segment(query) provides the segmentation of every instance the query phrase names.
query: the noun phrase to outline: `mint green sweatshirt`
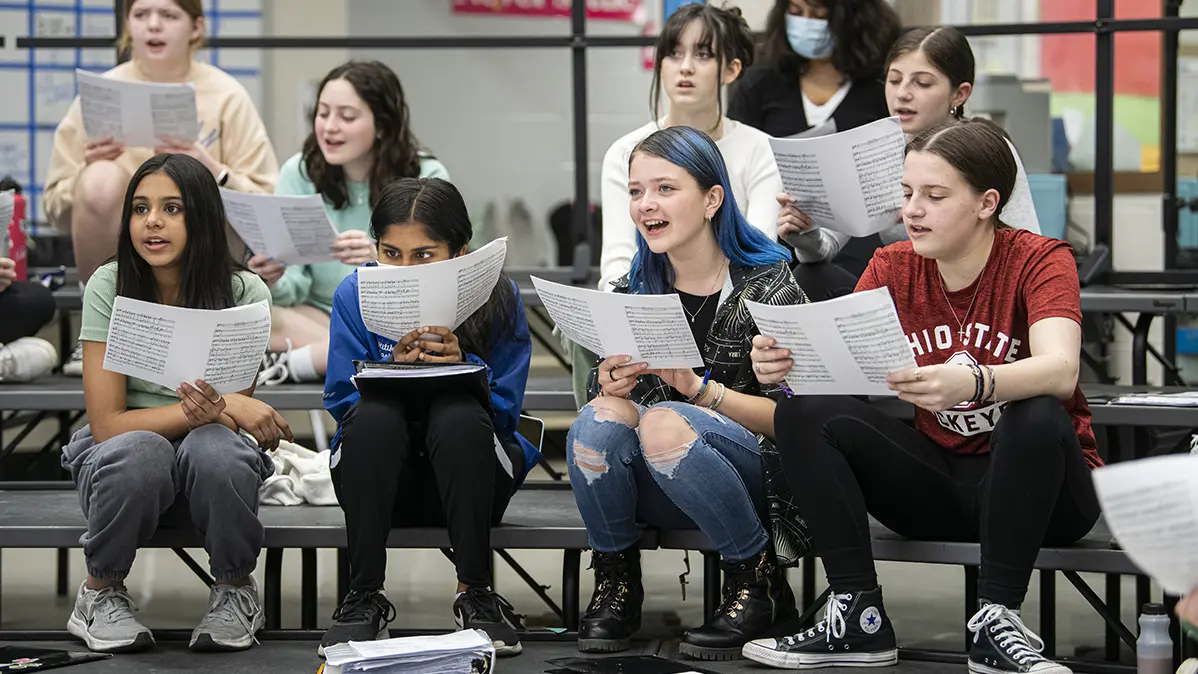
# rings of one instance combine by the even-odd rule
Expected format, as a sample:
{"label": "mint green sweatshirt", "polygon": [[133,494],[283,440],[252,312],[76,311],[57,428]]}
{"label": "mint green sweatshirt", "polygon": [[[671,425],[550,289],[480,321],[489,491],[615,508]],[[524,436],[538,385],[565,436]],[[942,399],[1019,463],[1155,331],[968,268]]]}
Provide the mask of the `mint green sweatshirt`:
{"label": "mint green sweatshirt", "polygon": [[[324,262],[290,266],[272,288],[273,305],[283,307],[309,304],[327,313],[331,313],[333,296],[340,282],[355,268],[335,260]],[[325,207],[331,221],[338,232],[354,230],[368,231],[372,207],[369,203],[369,184],[364,182],[348,182],[349,203],[343,209],[334,209],[326,200]],[[281,166],[274,194],[283,195],[316,195],[316,187],[307,177],[301,155],[296,153]],[[420,177],[450,179],[445,166],[435,159],[421,158]]]}

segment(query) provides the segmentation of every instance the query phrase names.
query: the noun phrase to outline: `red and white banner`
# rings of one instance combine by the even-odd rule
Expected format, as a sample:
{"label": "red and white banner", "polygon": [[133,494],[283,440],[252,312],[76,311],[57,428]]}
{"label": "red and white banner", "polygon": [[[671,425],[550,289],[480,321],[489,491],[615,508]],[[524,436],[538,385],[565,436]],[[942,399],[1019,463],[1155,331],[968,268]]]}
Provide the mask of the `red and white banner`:
{"label": "red and white banner", "polygon": [[[570,17],[572,0],[453,0],[453,12],[461,14],[478,14],[553,17]],[[621,21],[636,21],[640,18],[641,0],[587,0],[587,19]]]}

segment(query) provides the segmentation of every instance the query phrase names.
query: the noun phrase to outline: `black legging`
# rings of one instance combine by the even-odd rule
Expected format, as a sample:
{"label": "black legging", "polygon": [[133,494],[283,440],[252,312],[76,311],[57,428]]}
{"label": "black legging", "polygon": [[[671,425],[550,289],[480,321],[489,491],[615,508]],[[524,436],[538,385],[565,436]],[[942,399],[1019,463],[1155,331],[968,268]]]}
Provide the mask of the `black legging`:
{"label": "black legging", "polygon": [[781,401],[775,413],[775,429],[785,475],[809,525],[833,590],[840,593],[872,590],[878,584],[872,556],[868,512],[894,532],[912,539],[982,543],[978,596],[1014,609],[1022,603],[1040,546],[1071,544],[1090,532],[1100,512],[1089,469],[1068,415],[1059,401],[1046,395],[1011,403],[1003,412],[990,439],[991,453],[977,456],[954,456],[903,422],[858,399],[846,396],[803,396]]}
{"label": "black legging", "polygon": [[519,447],[505,447],[512,469],[512,476],[500,465],[495,449],[492,420],[482,405],[468,393],[441,393],[428,400],[418,401],[372,394],[359,399],[342,420],[342,437],[337,464],[332,468],[333,483],[346,519],[352,590],[371,592],[382,589],[386,566],[386,543],[392,527],[447,527],[459,581],[470,586],[490,586],[490,527],[499,523],[513,494],[524,476],[524,457]]}
{"label": "black legging", "polygon": [[55,313],[56,305],[52,292],[40,284],[26,281],[19,281],[13,283],[0,294],[0,344],[6,344],[21,338],[36,335],[39,330],[51,321]]}

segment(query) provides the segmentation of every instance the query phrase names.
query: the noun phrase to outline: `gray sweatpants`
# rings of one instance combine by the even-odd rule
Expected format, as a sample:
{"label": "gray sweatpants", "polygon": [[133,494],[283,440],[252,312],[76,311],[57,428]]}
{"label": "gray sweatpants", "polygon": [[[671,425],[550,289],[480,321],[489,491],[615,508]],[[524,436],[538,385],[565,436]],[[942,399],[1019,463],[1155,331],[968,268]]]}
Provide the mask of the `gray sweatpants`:
{"label": "gray sweatpants", "polygon": [[72,475],[89,528],[81,538],[88,573],[99,580],[122,581],[128,575],[138,548],[148,542],[163,520],[189,520],[204,538],[204,547],[210,557],[210,571],[216,581],[234,580],[252,573],[263,543],[264,529],[258,517],[258,491],[264,479],[273,473],[273,464],[253,441],[215,423],[194,430],[175,442],[149,431],[131,431],[97,444],[88,425],[76,432],[62,452],[62,464]]}

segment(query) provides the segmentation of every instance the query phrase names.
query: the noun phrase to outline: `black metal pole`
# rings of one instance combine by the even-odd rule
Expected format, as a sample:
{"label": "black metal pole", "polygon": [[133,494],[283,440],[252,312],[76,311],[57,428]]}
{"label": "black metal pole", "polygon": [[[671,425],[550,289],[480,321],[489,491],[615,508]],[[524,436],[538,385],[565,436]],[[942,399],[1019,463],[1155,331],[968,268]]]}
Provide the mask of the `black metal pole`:
{"label": "black metal pole", "polygon": [[1095,26],[1096,49],[1095,120],[1095,159],[1094,174],[1095,242],[1112,248],[1113,230],[1114,172],[1113,149],[1114,83],[1114,66],[1113,33],[1109,24],[1114,16],[1114,0],[1097,0],[1097,10]]}
{"label": "black metal pole", "polygon": [[574,281],[580,282],[586,279],[590,264],[590,246],[593,239],[590,229],[588,167],[587,74],[586,45],[586,0],[573,0],[571,8],[571,42],[573,107],[574,173],[575,188],[572,215],[575,246],[573,263]]}
{"label": "black metal pole", "polygon": [[[1178,265],[1178,247],[1179,207],[1176,196],[1177,184],[1177,89],[1179,42],[1179,29],[1169,28],[1162,32],[1162,76],[1161,99],[1162,112],[1160,146],[1160,156],[1162,179],[1162,201],[1164,249],[1164,269],[1175,269]],[[1177,316],[1166,315],[1164,325],[1164,349],[1167,360],[1176,363],[1176,342]],[[1163,19],[1177,18],[1182,0],[1163,0]],[[1167,381],[1169,376],[1163,375],[1163,381]]]}
{"label": "black metal pole", "polygon": [[[115,28],[114,33],[119,41],[120,36],[124,33],[124,6],[127,0],[113,0]],[[116,62],[119,64],[125,62],[128,58],[119,47],[115,47],[116,55]]]}
{"label": "black metal pole", "polygon": [[[1170,28],[1163,31],[1161,103],[1162,109],[1160,144],[1160,158],[1162,178],[1164,253],[1164,269],[1172,269],[1177,267],[1179,210],[1176,197],[1177,177],[1177,118],[1179,30]],[[1163,0],[1163,18],[1178,17],[1182,0]]]}

